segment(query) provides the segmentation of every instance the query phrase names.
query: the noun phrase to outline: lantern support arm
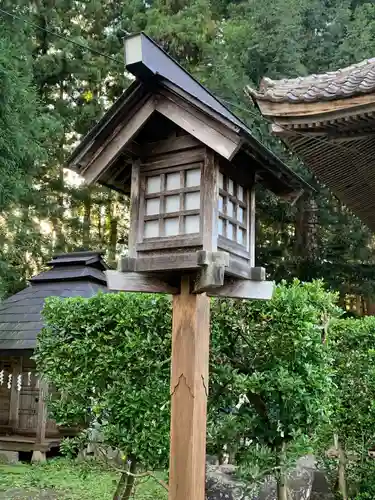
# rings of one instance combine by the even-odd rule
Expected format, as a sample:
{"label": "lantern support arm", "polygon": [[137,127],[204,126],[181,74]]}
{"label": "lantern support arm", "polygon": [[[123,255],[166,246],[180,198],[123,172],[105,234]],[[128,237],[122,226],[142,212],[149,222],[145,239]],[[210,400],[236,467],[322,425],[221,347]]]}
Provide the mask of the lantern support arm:
{"label": "lantern support arm", "polygon": [[160,293],[176,295],[180,293],[180,289],[157,277],[146,273],[130,272],[124,272],[112,270],[109,270],[105,272],[107,280],[107,285],[110,290],[132,292],[156,293]]}
{"label": "lantern support arm", "polygon": [[268,300],[272,298],[273,292],[275,287],[275,283],[271,281],[259,281],[244,279],[235,279],[227,279],[222,287],[205,290],[208,296],[214,297],[244,299],[248,299]]}
{"label": "lantern support arm", "polygon": [[[195,294],[205,293],[210,296],[244,299],[260,299],[267,300],[271,298],[274,290],[274,283],[266,280],[265,268],[259,267],[250,268],[249,279],[234,278],[226,275],[226,269],[230,258],[226,252],[216,252],[198,251],[196,255],[195,281],[192,280],[191,291]],[[137,258],[123,257],[120,262],[118,271],[111,270],[106,271],[107,283],[110,290],[133,292],[156,293],[163,293],[175,295],[180,293],[179,285],[173,282],[173,274],[149,272],[140,272],[137,268]]]}

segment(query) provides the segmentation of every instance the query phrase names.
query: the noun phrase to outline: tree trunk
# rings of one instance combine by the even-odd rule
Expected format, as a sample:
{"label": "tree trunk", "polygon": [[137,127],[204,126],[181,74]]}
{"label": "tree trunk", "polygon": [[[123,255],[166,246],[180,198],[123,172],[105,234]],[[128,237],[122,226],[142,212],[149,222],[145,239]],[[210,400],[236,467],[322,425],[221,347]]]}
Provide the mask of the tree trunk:
{"label": "tree trunk", "polygon": [[107,212],[107,227],[109,232],[108,239],[108,264],[111,266],[115,265],[116,261],[116,255],[118,236],[118,222],[116,214],[116,198],[113,196],[111,196],[108,203]]}
{"label": "tree trunk", "polygon": [[[126,471],[121,476],[119,481],[117,485],[116,491],[113,497],[113,500],[130,500],[134,485],[135,481],[135,477],[133,475],[129,475]],[[136,460],[132,458],[129,471],[131,474],[135,474],[136,470]]]}
{"label": "tree trunk", "polygon": [[370,295],[367,299],[367,315],[373,316],[374,314],[375,316],[375,302],[373,297],[371,296]]}
{"label": "tree trunk", "polygon": [[[121,496],[121,500],[130,500],[132,493],[135,481],[135,479],[134,475],[130,476],[128,476],[127,484],[126,485],[125,490],[122,497]],[[136,463],[135,459],[132,459],[130,467],[130,473],[135,475],[136,469]]]}
{"label": "tree trunk", "polygon": [[295,223],[295,236],[294,253],[297,259],[297,273],[304,279],[310,279],[311,265],[310,263],[314,263],[318,257],[319,243],[318,238],[317,215],[318,209],[316,201],[312,197],[302,196],[297,203],[297,211]]}
{"label": "tree trunk", "polygon": [[279,472],[277,476],[277,500],[288,500],[289,497],[288,492],[287,482],[286,465],[285,467],[286,461],[286,444],[284,441],[278,451],[278,456],[277,460],[279,468]]}
{"label": "tree trunk", "polygon": [[123,492],[127,483],[129,476],[124,471],[121,476],[117,485],[116,490],[113,497],[113,500],[121,500],[122,496],[122,492]]}
{"label": "tree trunk", "polygon": [[83,232],[83,248],[87,251],[90,247],[90,239],[91,217],[91,194],[89,190],[87,190],[86,196],[84,202],[84,209]]}
{"label": "tree trunk", "polygon": [[334,443],[337,450],[339,460],[338,471],[338,486],[339,490],[342,500],[348,500],[347,488],[346,475],[346,457],[344,449],[342,448],[337,433],[334,436]]}
{"label": "tree trunk", "polygon": [[98,213],[97,217],[98,219],[97,224],[98,238],[100,242],[101,246],[102,245],[103,237],[103,226],[102,215],[101,206],[102,205],[98,204],[97,209]]}

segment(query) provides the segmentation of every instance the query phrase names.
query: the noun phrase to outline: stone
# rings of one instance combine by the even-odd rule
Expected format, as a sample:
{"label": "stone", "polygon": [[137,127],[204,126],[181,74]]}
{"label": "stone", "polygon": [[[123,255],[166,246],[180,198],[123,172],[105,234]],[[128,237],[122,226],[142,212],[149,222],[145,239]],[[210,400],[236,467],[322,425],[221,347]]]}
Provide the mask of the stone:
{"label": "stone", "polygon": [[314,479],[313,483],[311,496],[310,500],[334,500],[334,495],[331,491],[327,478],[323,471],[316,470],[314,475]]}
{"label": "stone", "polygon": [[253,500],[254,496],[253,494],[254,490],[253,486],[237,479],[234,475],[236,467],[232,465],[219,465],[217,466],[208,464],[206,470],[206,500]]}
{"label": "stone", "polygon": [[34,450],[32,455],[31,462],[34,463],[39,462],[41,463],[46,462],[46,453],[39,450]]}
{"label": "stone", "polygon": [[19,455],[17,451],[1,450],[0,448],[0,463],[17,463],[19,460]]}
{"label": "stone", "polygon": [[[232,465],[214,465],[207,462],[206,475],[206,500],[276,500],[277,496],[276,482],[273,477],[266,478],[261,485],[255,485],[239,480],[235,475],[236,467]],[[323,472],[317,470],[314,457],[310,456],[306,456],[298,460],[294,469],[289,472],[288,481],[290,500],[331,500],[328,485]]]}

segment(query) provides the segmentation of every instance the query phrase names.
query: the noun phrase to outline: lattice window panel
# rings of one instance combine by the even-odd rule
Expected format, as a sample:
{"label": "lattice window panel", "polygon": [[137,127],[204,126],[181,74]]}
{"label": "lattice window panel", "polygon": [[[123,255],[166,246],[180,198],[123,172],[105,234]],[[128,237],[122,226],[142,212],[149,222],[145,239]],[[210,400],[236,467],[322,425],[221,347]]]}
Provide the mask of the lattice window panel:
{"label": "lattice window panel", "polygon": [[219,214],[219,222],[218,231],[219,235],[224,237],[246,248],[248,240],[247,213],[248,209],[246,199],[246,193],[242,186],[235,182],[227,176],[219,172],[219,200],[218,204]]}
{"label": "lattice window panel", "polygon": [[145,197],[143,239],[147,239],[189,235],[199,233],[200,231],[200,219],[201,197],[200,189],[201,177],[200,165],[196,165],[192,169],[171,171],[156,175],[151,172],[145,176]]}

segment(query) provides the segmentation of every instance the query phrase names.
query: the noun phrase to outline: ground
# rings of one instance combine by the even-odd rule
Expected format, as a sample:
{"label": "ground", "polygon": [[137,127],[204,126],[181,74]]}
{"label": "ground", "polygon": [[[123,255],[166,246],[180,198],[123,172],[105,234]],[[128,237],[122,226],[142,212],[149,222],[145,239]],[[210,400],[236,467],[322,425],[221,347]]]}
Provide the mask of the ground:
{"label": "ground", "polygon": [[[12,465],[0,465],[0,500],[112,500],[118,478],[118,474],[91,463],[79,463],[67,459],[58,458],[49,461],[45,464],[37,465],[26,464]],[[154,480],[150,479],[137,486],[134,500],[167,500],[167,494]]]}

